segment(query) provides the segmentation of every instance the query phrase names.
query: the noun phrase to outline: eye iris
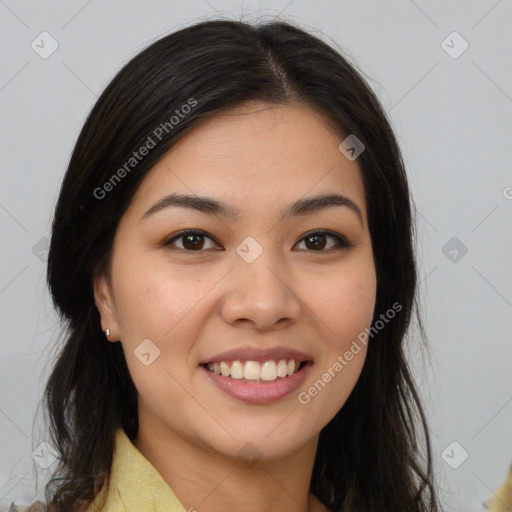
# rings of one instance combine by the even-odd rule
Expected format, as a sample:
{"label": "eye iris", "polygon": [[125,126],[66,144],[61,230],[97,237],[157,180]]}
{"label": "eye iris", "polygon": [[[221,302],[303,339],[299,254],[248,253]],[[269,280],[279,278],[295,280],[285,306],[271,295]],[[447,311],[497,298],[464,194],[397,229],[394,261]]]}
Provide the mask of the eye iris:
{"label": "eye iris", "polygon": [[[193,249],[202,248],[202,247],[204,243],[203,235],[199,234],[190,234],[182,237],[183,241],[183,246],[188,249],[192,248]],[[186,246],[192,239],[196,239],[196,243],[192,242],[190,246]],[[197,239],[203,239],[198,242],[197,243]]]}
{"label": "eye iris", "polygon": [[[210,237],[198,232],[191,232],[193,233],[183,234],[172,239],[167,243],[172,245],[173,241],[180,240],[182,241],[183,249],[193,251],[193,250],[197,251],[202,249],[204,245],[205,239]],[[308,249],[313,249],[320,253],[326,246],[326,240],[329,236],[333,236],[322,232],[316,232],[306,236],[302,239]],[[345,247],[348,245],[338,240],[338,245]]]}
{"label": "eye iris", "polygon": [[[313,248],[319,249],[323,249],[325,246],[325,235],[321,234],[313,234],[306,237],[306,245],[307,245],[309,249],[311,247],[307,243],[312,240],[316,240],[312,245]],[[318,240],[321,239],[320,242]]]}

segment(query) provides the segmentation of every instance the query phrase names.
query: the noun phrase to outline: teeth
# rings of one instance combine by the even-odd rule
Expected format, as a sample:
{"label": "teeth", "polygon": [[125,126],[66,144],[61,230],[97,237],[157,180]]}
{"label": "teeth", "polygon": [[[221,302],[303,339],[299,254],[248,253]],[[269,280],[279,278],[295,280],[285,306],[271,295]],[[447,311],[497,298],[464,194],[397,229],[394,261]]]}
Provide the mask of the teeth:
{"label": "teeth", "polygon": [[286,377],[287,375],[287,365],[285,360],[280,360],[277,365],[277,376],[280,377]]}
{"label": "teeth", "polygon": [[242,379],[243,377],[243,367],[240,361],[234,361],[231,367],[230,373],[232,378],[235,379]]}
{"label": "teeth", "polygon": [[261,363],[255,361],[249,360],[244,363],[238,360],[231,362],[231,367],[228,362],[212,363],[207,363],[206,368],[216,374],[239,380],[241,379],[258,381],[259,380],[270,382],[293,374],[299,369],[300,363],[296,361],[282,359],[277,361],[271,360]]}
{"label": "teeth", "polygon": [[261,379],[267,381],[272,381],[276,380],[278,375],[277,372],[277,366],[275,362],[276,361],[270,361],[263,363],[261,367]]}
{"label": "teeth", "polygon": [[243,373],[243,377],[247,380],[257,380],[261,378],[261,367],[259,362],[253,361],[246,361]]}
{"label": "teeth", "polygon": [[221,372],[223,376],[228,377],[230,374],[230,369],[228,365],[224,362],[221,362],[220,366]]}

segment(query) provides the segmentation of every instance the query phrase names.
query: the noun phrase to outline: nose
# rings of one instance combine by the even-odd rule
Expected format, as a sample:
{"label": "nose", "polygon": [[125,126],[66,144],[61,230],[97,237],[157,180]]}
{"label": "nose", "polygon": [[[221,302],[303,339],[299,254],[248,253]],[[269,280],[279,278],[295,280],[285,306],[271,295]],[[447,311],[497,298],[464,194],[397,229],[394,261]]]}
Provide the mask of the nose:
{"label": "nose", "polygon": [[267,331],[285,327],[287,325],[297,322],[303,309],[302,303],[298,295],[298,283],[294,282],[290,272],[281,264],[267,256],[268,252],[264,251],[254,262],[248,263],[237,256],[235,260],[235,266],[229,274],[228,290],[221,309],[221,314],[225,322],[231,325],[254,330]]}

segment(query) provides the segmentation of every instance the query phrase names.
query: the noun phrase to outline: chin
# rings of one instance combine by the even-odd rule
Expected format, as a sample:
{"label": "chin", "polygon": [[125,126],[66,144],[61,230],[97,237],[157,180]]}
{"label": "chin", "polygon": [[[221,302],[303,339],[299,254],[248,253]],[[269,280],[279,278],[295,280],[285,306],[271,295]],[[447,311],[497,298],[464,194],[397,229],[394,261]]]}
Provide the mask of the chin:
{"label": "chin", "polygon": [[234,437],[225,434],[222,439],[217,438],[209,440],[204,439],[204,442],[209,445],[212,449],[226,456],[243,460],[255,461],[259,459],[270,460],[282,458],[290,455],[303,446],[314,434],[312,431],[311,436],[307,436],[303,425],[299,428],[287,426],[280,431],[280,427],[275,427],[283,420],[284,416],[272,422],[272,426],[252,423],[250,427],[236,431],[229,429],[230,434]]}

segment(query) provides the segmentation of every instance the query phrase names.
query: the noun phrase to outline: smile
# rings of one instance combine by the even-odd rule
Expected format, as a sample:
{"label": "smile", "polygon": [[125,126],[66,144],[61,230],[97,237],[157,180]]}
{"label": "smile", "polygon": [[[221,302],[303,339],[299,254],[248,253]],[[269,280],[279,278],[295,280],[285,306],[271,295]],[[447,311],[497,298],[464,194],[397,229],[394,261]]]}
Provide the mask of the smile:
{"label": "smile", "polygon": [[301,363],[292,359],[288,360],[282,359],[280,360],[270,360],[262,363],[252,360],[243,361],[237,360],[228,362],[224,361],[212,363],[208,363],[205,365],[208,370],[216,374],[238,380],[253,381],[266,381],[264,382],[274,381],[279,378],[284,378],[293,374],[300,369]]}
{"label": "smile", "polygon": [[299,362],[292,359],[288,360],[281,359],[261,362],[250,360],[245,361],[237,360],[202,364],[199,366],[211,383],[230,397],[249,403],[262,404],[274,402],[287,396],[297,390],[303,383],[313,364],[312,360]]}

